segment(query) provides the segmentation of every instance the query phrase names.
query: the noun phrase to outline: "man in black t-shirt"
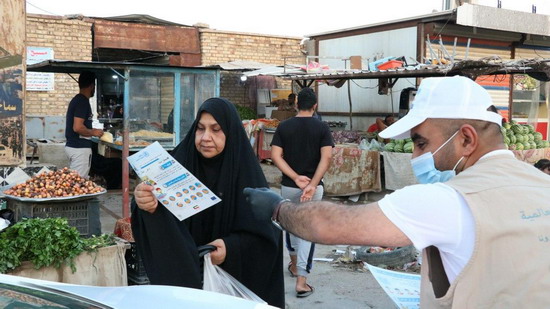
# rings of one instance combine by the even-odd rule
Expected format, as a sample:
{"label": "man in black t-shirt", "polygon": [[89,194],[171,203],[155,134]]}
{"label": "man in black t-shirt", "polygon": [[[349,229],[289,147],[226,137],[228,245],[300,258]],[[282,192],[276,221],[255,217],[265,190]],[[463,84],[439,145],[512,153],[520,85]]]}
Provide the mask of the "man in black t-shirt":
{"label": "man in black t-shirt", "polygon": [[[334,143],[328,126],[313,116],[317,106],[316,96],[312,89],[305,87],[298,95],[298,115],[280,123],[274,135],[272,142],[272,159],[277,167],[282,171],[283,175],[281,186],[281,196],[294,202],[302,202],[322,199],[323,192],[322,179],[330,164]],[[313,287],[307,283],[307,276],[311,269],[314,249],[314,244],[287,233],[286,241],[291,260],[288,269],[293,277],[297,276],[296,287],[297,297],[305,297],[313,294]]]}
{"label": "man in black t-shirt", "polygon": [[69,168],[78,172],[80,176],[87,177],[91,166],[92,148],[92,142],[89,138],[93,136],[100,137],[103,135],[103,130],[92,128],[92,110],[89,102],[89,98],[93,97],[95,93],[95,74],[86,70],[80,74],[78,81],[80,92],[70,101],[66,116],[66,129],[65,133],[66,141],[65,151],[69,159],[70,164]]}

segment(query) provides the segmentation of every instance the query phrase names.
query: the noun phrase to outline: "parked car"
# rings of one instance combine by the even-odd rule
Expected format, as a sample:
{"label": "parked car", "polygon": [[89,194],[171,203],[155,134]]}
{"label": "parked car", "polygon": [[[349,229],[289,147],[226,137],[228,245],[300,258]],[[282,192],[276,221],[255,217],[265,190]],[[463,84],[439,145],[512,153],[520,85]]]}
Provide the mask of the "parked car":
{"label": "parked car", "polygon": [[2,145],[0,145],[0,157],[6,157],[8,153],[8,151],[6,147]]}
{"label": "parked car", "polygon": [[68,284],[9,275],[0,274],[0,308],[53,308],[88,309],[95,308],[99,309],[114,308],[120,309],[133,308],[213,308],[236,309],[267,309],[275,307],[227,295],[195,289],[179,287],[154,285],[145,285],[114,287],[102,287]]}

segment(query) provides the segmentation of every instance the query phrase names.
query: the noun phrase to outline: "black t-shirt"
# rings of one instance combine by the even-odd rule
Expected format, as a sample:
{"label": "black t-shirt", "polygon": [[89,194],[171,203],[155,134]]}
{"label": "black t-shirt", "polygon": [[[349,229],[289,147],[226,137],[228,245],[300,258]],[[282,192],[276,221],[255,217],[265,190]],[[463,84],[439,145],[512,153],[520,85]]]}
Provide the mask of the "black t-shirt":
{"label": "black t-shirt", "polygon": [[66,116],[66,128],[65,132],[66,142],[66,146],[76,148],[91,148],[92,144],[91,140],[82,138],[81,139],[79,134],[73,131],[74,117],[85,119],[84,122],[85,127],[92,130],[92,112],[88,97],[81,94],[77,94],[70,102],[68,108]]}
{"label": "black t-shirt", "polygon": [[[321,158],[321,147],[330,146],[335,146],[328,125],[313,117],[293,117],[280,123],[274,135],[271,145],[283,148],[283,158],[294,171],[300,175],[304,175],[312,178],[316,170]],[[281,184],[285,186],[298,188],[295,182],[283,173],[283,176]]]}

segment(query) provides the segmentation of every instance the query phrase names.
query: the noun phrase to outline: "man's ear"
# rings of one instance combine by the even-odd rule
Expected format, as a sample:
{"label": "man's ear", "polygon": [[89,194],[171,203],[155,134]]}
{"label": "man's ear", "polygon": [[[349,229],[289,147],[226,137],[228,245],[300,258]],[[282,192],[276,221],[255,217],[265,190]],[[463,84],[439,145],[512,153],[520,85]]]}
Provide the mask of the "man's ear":
{"label": "man's ear", "polygon": [[476,131],[474,127],[468,124],[465,124],[461,126],[459,134],[461,139],[462,153],[463,156],[469,156],[478,148],[479,144],[479,136]]}

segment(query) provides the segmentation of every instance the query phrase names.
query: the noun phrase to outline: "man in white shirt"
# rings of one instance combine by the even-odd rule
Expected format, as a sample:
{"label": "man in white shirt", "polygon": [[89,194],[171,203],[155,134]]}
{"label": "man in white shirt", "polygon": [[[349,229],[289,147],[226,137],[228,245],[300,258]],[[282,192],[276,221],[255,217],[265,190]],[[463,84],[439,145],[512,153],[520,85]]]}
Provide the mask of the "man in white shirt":
{"label": "man in white shirt", "polygon": [[[502,117],[493,111],[492,101],[486,90],[468,78],[457,77],[429,78],[423,80],[409,114],[379,134],[383,138],[412,138],[415,146],[411,162],[415,174],[420,184],[407,187],[388,195],[376,203],[352,207],[345,207],[328,202],[311,202],[297,206],[285,201],[271,191],[259,189],[244,189],[257,216],[269,217],[292,233],[315,243],[392,246],[412,245],[423,251],[421,308],[519,308],[525,300],[534,305],[550,303],[550,246],[543,241],[550,238],[550,208],[546,205],[550,196],[550,179],[531,166],[515,159],[512,153],[506,149],[500,129]],[[547,258],[534,261],[529,250],[534,250]],[[534,263],[521,271],[524,263]],[[537,269],[544,270],[544,277]]]}

